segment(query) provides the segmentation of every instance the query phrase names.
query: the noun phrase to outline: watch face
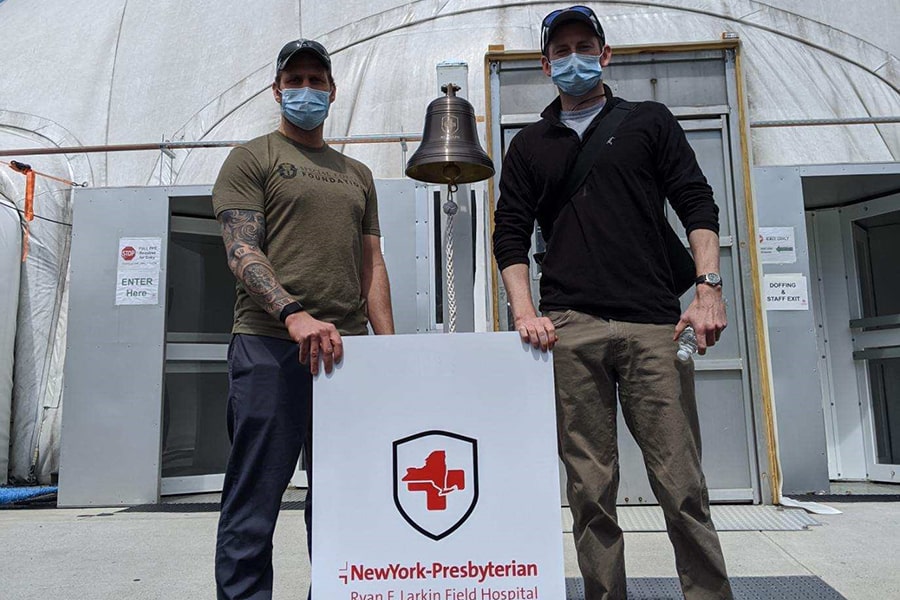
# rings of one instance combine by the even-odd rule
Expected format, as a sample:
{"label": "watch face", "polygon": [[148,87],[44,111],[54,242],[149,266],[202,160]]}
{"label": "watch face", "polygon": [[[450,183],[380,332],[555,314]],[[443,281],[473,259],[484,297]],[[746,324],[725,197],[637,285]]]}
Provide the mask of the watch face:
{"label": "watch face", "polygon": [[719,285],[722,281],[720,275],[716,273],[710,273],[706,275],[706,280],[708,284],[715,285]]}

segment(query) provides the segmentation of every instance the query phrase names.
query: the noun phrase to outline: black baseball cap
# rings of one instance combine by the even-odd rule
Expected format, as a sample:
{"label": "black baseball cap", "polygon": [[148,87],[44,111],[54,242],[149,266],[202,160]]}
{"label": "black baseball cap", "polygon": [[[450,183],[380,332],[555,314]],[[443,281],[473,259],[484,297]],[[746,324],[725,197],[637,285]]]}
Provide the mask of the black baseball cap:
{"label": "black baseball cap", "polygon": [[279,53],[276,64],[276,77],[293,57],[299,53],[303,52],[307,52],[313,55],[323,63],[329,72],[331,71],[331,60],[329,54],[323,45],[313,40],[305,39],[299,39],[286,43]]}
{"label": "black baseball cap", "polygon": [[575,21],[584,23],[589,26],[600,40],[601,47],[605,45],[605,35],[598,19],[593,10],[586,6],[580,5],[577,5],[562,9],[555,10],[546,15],[542,21],[541,40],[541,53],[547,54],[547,47],[554,32],[563,24]]}

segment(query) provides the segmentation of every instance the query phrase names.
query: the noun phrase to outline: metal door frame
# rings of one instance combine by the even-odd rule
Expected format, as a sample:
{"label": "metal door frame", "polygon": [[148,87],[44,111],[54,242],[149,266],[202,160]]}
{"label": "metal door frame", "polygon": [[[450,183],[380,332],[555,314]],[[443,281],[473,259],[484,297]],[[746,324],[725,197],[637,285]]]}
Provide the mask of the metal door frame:
{"label": "metal door frame", "polygon": [[[733,250],[732,259],[740,266],[735,270],[736,289],[741,290],[742,307],[733,307],[741,312],[744,321],[743,366],[747,374],[742,379],[750,391],[746,422],[750,448],[752,495],[754,501],[779,503],[780,499],[781,474],[778,462],[772,381],[769,364],[765,317],[762,306],[760,268],[754,203],[751,187],[749,148],[749,129],[741,69],[740,40],[616,47],[615,52],[618,56],[649,53],[721,52],[725,63],[726,93],[729,104],[711,118],[723,118],[727,134],[723,149],[733,160],[731,170],[726,169],[730,189],[734,194],[733,232],[730,240]],[[503,63],[533,61],[540,59],[539,51],[505,51],[502,46],[492,46],[485,56],[485,76],[487,149],[499,167],[503,151],[505,134],[504,129],[536,120],[539,115],[495,115],[492,107],[500,107],[500,73]],[[494,260],[492,274],[494,317],[495,329],[500,330],[505,298],[499,282],[499,273]],[[499,169],[490,188],[489,217],[493,231],[493,211],[499,192]]]}
{"label": "metal door frame", "polygon": [[[227,351],[229,334],[197,334],[169,333],[167,320],[166,325],[166,339],[163,372],[164,381],[168,373],[176,371],[190,363],[199,363],[205,365],[219,363],[227,366]],[[168,246],[173,233],[185,233],[208,236],[221,235],[217,221],[209,216],[194,215],[188,216],[173,214],[173,200],[181,196],[200,197],[212,195],[212,186],[181,186],[165,188],[170,201],[169,214],[169,235],[165,242]],[[224,473],[167,477],[162,477],[162,453],[160,457],[160,496],[221,491],[224,481]],[[165,441],[161,435],[160,446],[161,454]],[[165,396],[160,403],[165,405]]]}
{"label": "metal door frame", "polygon": [[893,351],[900,357],[900,330],[895,328],[866,331],[866,328],[884,324],[886,317],[864,318],[860,276],[854,240],[853,225],[857,221],[895,212],[900,213],[900,199],[896,195],[855,204],[841,209],[840,223],[847,276],[847,288],[851,318],[849,324],[852,334],[853,352],[859,397],[867,475],[868,479],[875,481],[897,482],[900,464],[878,463],[877,457],[871,387],[867,360],[883,357],[884,350]]}

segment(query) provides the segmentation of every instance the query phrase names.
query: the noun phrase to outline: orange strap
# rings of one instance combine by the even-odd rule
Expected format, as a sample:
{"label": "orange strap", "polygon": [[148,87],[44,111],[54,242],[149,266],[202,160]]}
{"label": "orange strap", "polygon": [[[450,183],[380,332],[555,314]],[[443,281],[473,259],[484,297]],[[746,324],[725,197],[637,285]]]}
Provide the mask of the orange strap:
{"label": "orange strap", "polygon": [[79,184],[69,180],[33,170],[30,165],[13,160],[8,162],[4,161],[0,161],[0,163],[8,165],[12,169],[18,172],[25,174],[29,171],[31,171],[36,175],[74,187],[83,187],[88,184]]}
{"label": "orange strap", "polygon": [[22,262],[26,261],[29,250],[29,236],[30,238],[29,223],[34,219],[34,199],[35,173],[29,165],[13,161],[7,163],[12,169],[25,175],[26,179],[24,216],[26,221],[23,225],[23,231]]}
{"label": "orange strap", "polygon": [[29,235],[30,235],[28,222],[23,223],[23,235],[22,258],[22,262],[24,263],[28,257],[29,249]]}
{"label": "orange strap", "polygon": [[24,173],[26,177],[25,200],[25,219],[29,222],[33,220],[34,216],[34,199],[35,177],[35,172],[30,168]]}
{"label": "orange strap", "polygon": [[[22,260],[24,263],[27,258],[29,250],[29,224],[34,218],[34,200],[35,180],[38,175],[45,178],[62,183],[66,185],[75,187],[80,185],[72,181],[47,174],[39,172],[33,170],[30,165],[13,160],[8,162],[4,161],[0,161],[0,163],[8,165],[12,169],[26,176],[24,219],[26,220],[23,226],[23,253]],[[83,187],[87,184],[81,184]]]}

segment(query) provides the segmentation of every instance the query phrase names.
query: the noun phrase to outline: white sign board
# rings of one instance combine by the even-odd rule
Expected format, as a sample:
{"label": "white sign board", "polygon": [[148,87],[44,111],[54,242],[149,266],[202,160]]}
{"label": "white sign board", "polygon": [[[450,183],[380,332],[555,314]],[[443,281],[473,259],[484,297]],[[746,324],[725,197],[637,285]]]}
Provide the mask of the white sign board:
{"label": "white sign board", "polygon": [[312,597],[330,600],[559,600],[565,597],[552,357],[522,345],[517,333],[452,334],[344,337],[345,359],[330,376],[320,375],[314,384]]}
{"label": "white sign board", "polygon": [[765,274],[764,279],[764,292],[766,310],[809,310],[807,278],[802,274]]}
{"label": "white sign board", "polygon": [[796,263],[795,231],[793,227],[761,227],[759,230],[759,243],[761,263],[778,264],[789,264]]}
{"label": "white sign board", "polygon": [[158,293],[161,263],[162,245],[162,238],[120,238],[118,248],[116,290],[116,305],[142,305],[147,304],[154,305],[159,303]]}

